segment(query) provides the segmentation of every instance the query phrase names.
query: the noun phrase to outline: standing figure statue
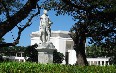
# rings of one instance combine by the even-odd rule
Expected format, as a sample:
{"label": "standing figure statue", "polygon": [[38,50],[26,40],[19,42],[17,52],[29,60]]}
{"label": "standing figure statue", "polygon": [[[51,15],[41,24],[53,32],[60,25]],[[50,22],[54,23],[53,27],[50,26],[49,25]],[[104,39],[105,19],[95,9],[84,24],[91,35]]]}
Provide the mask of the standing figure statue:
{"label": "standing figure statue", "polygon": [[50,20],[48,15],[47,14],[47,10],[45,10],[44,9],[43,14],[40,18],[40,28],[39,26],[40,34],[40,39],[42,42],[43,43],[49,42],[50,41],[51,31],[51,26],[52,22]]}

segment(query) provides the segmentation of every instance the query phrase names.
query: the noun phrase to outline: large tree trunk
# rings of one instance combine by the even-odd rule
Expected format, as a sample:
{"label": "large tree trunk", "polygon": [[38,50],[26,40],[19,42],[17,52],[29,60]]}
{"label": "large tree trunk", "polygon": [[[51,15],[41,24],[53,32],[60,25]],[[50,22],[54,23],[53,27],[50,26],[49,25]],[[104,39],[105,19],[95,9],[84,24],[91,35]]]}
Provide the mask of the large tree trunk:
{"label": "large tree trunk", "polygon": [[77,62],[75,63],[82,66],[88,65],[88,64],[85,53],[85,48],[80,45],[76,48],[78,49],[74,51],[76,51]]}
{"label": "large tree trunk", "polygon": [[83,66],[88,65],[88,63],[86,58],[85,49],[85,44],[86,38],[83,36],[82,36],[78,39],[79,43],[74,42],[75,44],[75,49],[74,49],[76,52],[77,61],[76,64],[79,65]]}

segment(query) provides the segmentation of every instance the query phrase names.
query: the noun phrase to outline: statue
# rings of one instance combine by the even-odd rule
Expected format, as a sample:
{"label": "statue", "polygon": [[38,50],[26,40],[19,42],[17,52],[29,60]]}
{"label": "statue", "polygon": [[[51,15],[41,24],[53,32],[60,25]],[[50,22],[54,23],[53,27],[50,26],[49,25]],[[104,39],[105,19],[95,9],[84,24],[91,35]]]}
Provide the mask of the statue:
{"label": "statue", "polygon": [[45,10],[44,9],[43,14],[40,18],[40,28],[39,26],[40,34],[40,39],[42,42],[43,43],[49,42],[50,41],[51,31],[51,26],[52,22],[50,20],[48,15],[47,14],[47,10]]}

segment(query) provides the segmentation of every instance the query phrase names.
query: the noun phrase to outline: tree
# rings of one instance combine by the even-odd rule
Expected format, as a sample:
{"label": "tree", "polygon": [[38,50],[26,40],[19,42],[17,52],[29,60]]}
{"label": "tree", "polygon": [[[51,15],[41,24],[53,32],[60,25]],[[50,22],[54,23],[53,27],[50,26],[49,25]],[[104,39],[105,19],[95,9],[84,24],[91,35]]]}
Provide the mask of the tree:
{"label": "tree", "polygon": [[86,53],[87,57],[95,58],[100,57],[110,57],[114,54],[110,54],[110,50],[107,49],[100,46],[92,45],[87,47],[86,48]]}
{"label": "tree", "polygon": [[64,57],[63,53],[57,52],[57,51],[56,49],[53,53],[53,63],[62,63],[63,59],[64,61]]}
{"label": "tree", "polygon": [[0,48],[0,54],[3,56],[16,56],[16,53],[20,52],[24,52],[26,49],[26,47],[17,46],[14,46],[10,47],[4,47]]}
{"label": "tree", "polygon": [[4,60],[2,56],[0,54],[0,62],[3,62]]}
{"label": "tree", "polygon": [[1,38],[0,41],[0,43],[3,43],[4,42],[4,38]]}
{"label": "tree", "polygon": [[[13,41],[15,42],[9,43],[0,44],[0,47],[9,46],[13,46],[19,43],[20,35],[21,37],[21,32],[27,27],[31,25],[31,21],[33,17],[39,14],[39,10],[40,8],[37,4],[37,2],[40,0],[33,0],[35,1],[31,0],[26,0],[28,1],[24,4],[20,2],[24,0],[15,0],[17,1],[13,0],[0,0],[0,18],[1,16],[0,21],[0,28],[1,26],[0,31],[0,38],[1,38],[7,33],[13,29],[15,27],[17,27],[19,29],[17,38]],[[23,25],[18,25],[18,23],[19,23],[23,20],[28,17],[29,16],[27,23]],[[34,10],[32,9],[36,9],[37,6],[38,12],[36,13],[32,14],[30,13]],[[2,17],[5,16],[5,18]]]}
{"label": "tree", "polygon": [[82,0],[72,0],[74,1],[68,0],[46,0],[48,1],[44,1],[42,5],[40,6],[48,10],[52,10],[52,9],[56,11],[57,12],[56,15],[61,15],[59,14],[65,15],[63,14],[68,14],[74,17],[72,18],[78,22],[74,24],[70,31],[71,33],[70,35],[74,42],[74,49],[76,52],[77,60],[77,64],[80,65],[88,65],[88,63],[86,59],[85,50],[85,46],[86,38],[90,37],[90,41],[91,45],[92,43],[97,45],[101,45],[102,43],[102,47],[113,48],[113,44],[114,46],[116,43],[116,25],[116,1],[114,0]]}
{"label": "tree", "polygon": [[92,45],[87,47],[86,48],[86,53],[87,57],[93,58],[93,57],[97,58],[98,57],[110,57],[110,63],[112,64],[116,64],[116,52],[115,54],[116,50],[116,46],[113,47],[115,48],[110,49],[112,48],[104,48],[101,46]]}
{"label": "tree", "polygon": [[26,60],[28,61],[35,62],[38,62],[38,51],[34,48],[38,48],[36,47],[39,45],[35,44],[31,46],[28,46],[24,52],[24,56],[27,57],[28,57],[30,58]]}

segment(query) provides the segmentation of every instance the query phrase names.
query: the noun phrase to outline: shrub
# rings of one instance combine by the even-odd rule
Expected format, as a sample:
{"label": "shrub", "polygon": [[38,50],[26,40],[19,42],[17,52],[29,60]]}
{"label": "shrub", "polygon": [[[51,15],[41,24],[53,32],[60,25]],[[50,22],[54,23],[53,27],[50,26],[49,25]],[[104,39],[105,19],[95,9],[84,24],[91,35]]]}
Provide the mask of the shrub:
{"label": "shrub", "polygon": [[38,52],[35,48],[37,47],[37,44],[35,44],[31,46],[28,46],[24,52],[24,56],[26,57],[30,57],[26,60],[28,61],[33,62],[38,62]]}
{"label": "shrub", "polygon": [[53,53],[53,63],[62,63],[63,59],[64,61],[64,57],[63,53],[57,52],[57,51],[56,49]]}
{"label": "shrub", "polygon": [[20,62],[2,62],[4,63],[0,63],[0,73],[115,73],[116,71],[116,66],[76,66],[68,65],[54,64],[40,64],[36,63],[24,62],[26,63],[22,62],[24,63]]}
{"label": "shrub", "polygon": [[4,60],[2,56],[0,54],[0,62],[3,62]]}

